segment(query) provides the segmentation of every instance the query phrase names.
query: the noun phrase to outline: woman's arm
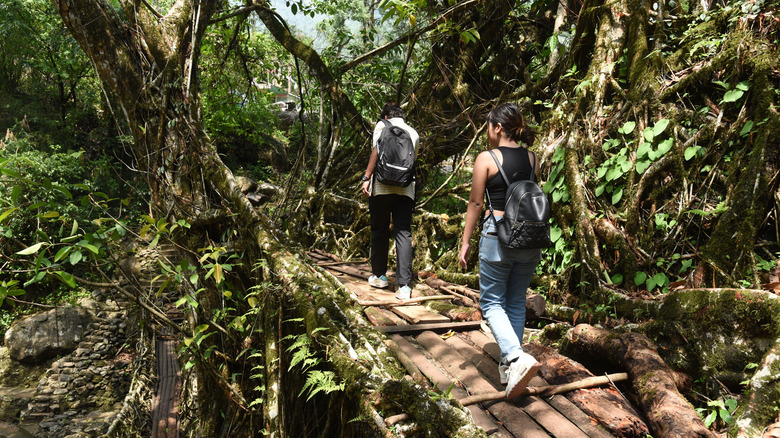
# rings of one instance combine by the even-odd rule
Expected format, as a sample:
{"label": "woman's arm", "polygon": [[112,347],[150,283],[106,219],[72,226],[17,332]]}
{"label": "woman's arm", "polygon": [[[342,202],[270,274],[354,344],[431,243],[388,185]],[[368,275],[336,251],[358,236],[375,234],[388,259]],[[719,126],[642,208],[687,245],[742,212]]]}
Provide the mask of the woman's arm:
{"label": "woman's arm", "polygon": [[478,156],[475,162],[472,180],[471,191],[466,214],[465,225],[461,241],[461,248],[459,254],[459,266],[465,269],[469,257],[470,247],[470,241],[473,233],[477,227],[477,223],[481,216],[482,211],[485,187],[488,178],[489,166],[493,161],[488,152],[482,152]]}

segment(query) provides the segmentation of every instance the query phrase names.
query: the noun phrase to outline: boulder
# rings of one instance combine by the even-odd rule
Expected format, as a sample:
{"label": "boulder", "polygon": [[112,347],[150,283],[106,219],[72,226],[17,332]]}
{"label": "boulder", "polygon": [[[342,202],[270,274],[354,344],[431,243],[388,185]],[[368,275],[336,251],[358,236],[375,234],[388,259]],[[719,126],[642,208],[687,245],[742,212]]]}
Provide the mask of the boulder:
{"label": "boulder", "polygon": [[38,363],[61,354],[66,354],[75,349],[84,336],[87,327],[94,319],[94,315],[85,308],[74,306],[59,308],[26,317],[14,323],[5,334],[5,343],[11,358],[17,361],[27,363]]}

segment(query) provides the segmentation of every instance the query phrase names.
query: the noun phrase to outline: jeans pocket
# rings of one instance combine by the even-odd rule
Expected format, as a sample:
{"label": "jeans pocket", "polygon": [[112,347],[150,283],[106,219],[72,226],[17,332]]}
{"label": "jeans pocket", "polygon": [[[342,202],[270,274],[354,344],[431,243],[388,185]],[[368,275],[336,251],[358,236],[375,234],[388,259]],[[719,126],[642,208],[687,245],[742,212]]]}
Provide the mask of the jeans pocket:
{"label": "jeans pocket", "polygon": [[501,246],[496,236],[482,234],[479,245],[479,259],[488,262],[497,262],[502,261],[503,257]]}

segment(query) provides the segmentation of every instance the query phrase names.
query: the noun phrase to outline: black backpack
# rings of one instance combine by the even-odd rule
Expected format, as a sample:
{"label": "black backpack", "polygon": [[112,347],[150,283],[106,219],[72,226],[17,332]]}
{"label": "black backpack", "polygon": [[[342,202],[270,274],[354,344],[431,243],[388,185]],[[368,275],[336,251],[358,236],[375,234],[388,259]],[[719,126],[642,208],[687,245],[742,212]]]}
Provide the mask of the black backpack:
{"label": "black backpack", "polygon": [[[538,248],[546,248],[552,246],[550,238],[550,204],[544,192],[535,181],[535,154],[531,167],[531,180],[520,180],[510,183],[499,161],[491,149],[490,153],[496,163],[503,178],[508,187],[506,194],[506,204],[503,218],[496,222],[496,232],[499,242],[506,247],[531,249]],[[489,209],[492,217],[493,211],[488,194]]]}
{"label": "black backpack", "polygon": [[415,149],[409,132],[405,129],[392,125],[388,120],[382,119],[385,125],[378,140],[378,154],[375,172],[377,180],[388,185],[407,187],[414,181],[415,171]]}

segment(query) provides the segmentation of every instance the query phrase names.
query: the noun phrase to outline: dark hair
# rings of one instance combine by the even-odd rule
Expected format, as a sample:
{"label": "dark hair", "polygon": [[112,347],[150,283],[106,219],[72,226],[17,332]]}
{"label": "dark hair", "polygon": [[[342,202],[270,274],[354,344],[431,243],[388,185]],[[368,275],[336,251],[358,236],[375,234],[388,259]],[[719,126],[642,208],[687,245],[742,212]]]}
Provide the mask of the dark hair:
{"label": "dark hair", "polygon": [[389,102],[384,106],[380,115],[380,119],[384,119],[385,117],[390,118],[394,118],[396,117],[403,118],[403,112],[401,108],[397,104],[393,102]]}
{"label": "dark hair", "polygon": [[513,103],[503,103],[491,110],[487,117],[488,122],[494,125],[500,123],[510,139],[519,142],[529,145],[533,143],[536,133],[526,124],[519,106]]}

